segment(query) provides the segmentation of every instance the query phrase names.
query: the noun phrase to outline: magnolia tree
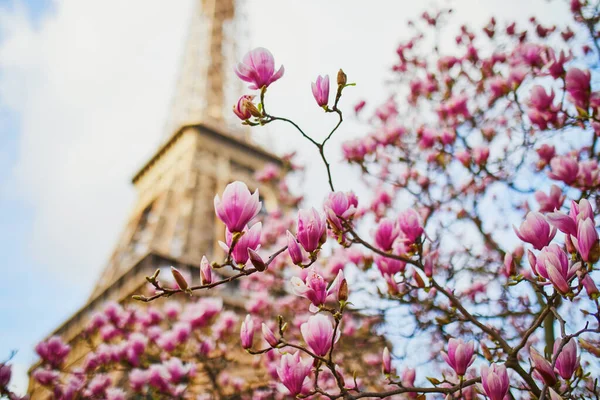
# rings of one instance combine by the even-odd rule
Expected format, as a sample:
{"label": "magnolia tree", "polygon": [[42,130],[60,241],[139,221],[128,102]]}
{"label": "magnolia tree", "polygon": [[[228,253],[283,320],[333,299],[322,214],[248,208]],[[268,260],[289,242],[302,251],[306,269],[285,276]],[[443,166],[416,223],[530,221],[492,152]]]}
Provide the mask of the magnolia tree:
{"label": "magnolia tree", "polygon": [[[191,384],[201,369],[209,380],[206,398],[410,398],[569,399],[600,398],[598,383],[600,348],[600,305],[595,273],[600,254],[597,224],[600,207],[600,118],[600,93],[592,90],[593,67],[600,61],[599,31],[600,8],[585,0],[571,0],[572,27],[546,26],[531,17],[528,27],[492,19],[481,31],[463,25],[456,34],[455,43],[446,50],[436,41],[448,35],[451,9],[424,15],[411,25],[415,35],[398,46],[390,99],[373,109],[373,115],[365,117],[365,101],[353,108],[370,133],[342,145],[345,160],[356,167],[369,191],[344,192],[337,190],[325,148],[344,120],[340,100],[350,84],[341,69],[334,84],[327,75],[318,77],[311,87],[317,105],[336,119],[328,135],[318,139],[302,129],[300,123],[272,114],[267,95],[284,75],[267,49],[249,51],[235,71],[254,93],[242,96],[232,111],[248,126],[289,123],[312,145],[323,164],[324,176],[310,185],[327,185],[331,192],[319,206],[298,210],[297,216],[280,210],[262,218],[258,191],[251,193],[243,182],[234,182],[215,198],[215,214],[225,225],[224,262],[202,259],[200,277],[188,277],[173,268],[171,282],[157,273],[148,279],[153,292],[133,297],[145,303],[131,310],[113,304],[94,318],[85,334],[102,340],[79,366],[66,368],[64,361],[71,349],[55,337],[36,347],[42,362],[32,376],[59,398],[198,398]],[[248,314],[242,322],[217,299],[205,298],[179,306],[161,299],[232,285],[236,280]],[[270,166],[256,176],[262,183],[279,185],[280,203],[295,206],[302,200],[287,191],[286,176],[299,168],[287,157],[285,170]],[[227,366],[237,349],[243,348],[261,383],[250,384],[252,377],[235,377]],[[8,396],[9,365],[0,367],[0,383]]]}

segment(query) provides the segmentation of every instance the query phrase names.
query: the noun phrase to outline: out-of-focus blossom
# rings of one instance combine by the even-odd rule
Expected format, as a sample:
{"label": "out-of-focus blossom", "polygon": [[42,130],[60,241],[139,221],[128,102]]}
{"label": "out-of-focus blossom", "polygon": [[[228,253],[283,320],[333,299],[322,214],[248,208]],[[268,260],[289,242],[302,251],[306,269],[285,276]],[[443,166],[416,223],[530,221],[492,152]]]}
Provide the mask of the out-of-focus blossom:
{"label": "out-of-focus blossom", "polygon": [[556,233],[556,228],[550,226],[550,225],[541,213],[537,212],[529,212],[518,230],[513,226],[515,232],[522,241],[532,244],[537,250],[541,250],[543,247],[547,246],[554,237]]}

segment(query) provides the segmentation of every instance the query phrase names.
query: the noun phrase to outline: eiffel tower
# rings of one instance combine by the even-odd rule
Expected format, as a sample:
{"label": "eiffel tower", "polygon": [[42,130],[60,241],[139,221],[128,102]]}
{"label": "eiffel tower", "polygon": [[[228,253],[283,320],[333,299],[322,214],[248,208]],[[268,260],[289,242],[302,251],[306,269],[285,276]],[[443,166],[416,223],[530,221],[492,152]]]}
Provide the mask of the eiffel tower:
{"label": "eiffel tower", "polygon": [[[87,302],[49,336],[58,335],[73,347],[73,357],[81,359],[87,350],[77,350],[77,339],[92,314],[101,310],[107,301],[125,302],[145,286],[145,277],[153,274],[156,269],[173,266],[197,278],[201,256],[223,255],[217,252],[217,240],[223,238],[224,226],[215,217],[212,198],[234,180],[245,181],[252,190],[259,185],[253,174],[270,162],[281,166],[281,159],[251,143],[243,129],[230,129],[224,111],[237,101],[237,96],[228,98],[227,88],[234,82],[233,65],[235,57],[235,27],[240,23],[239,6],[235,0],[194,0],[194,7],[186,45],[162,144],[152,156],[133,177],[132,182],[137,192],[137,200],[123,231]],[[276,190],[261,184],[261,197],[267,210],[277,208]],[[30,379],[29,392],[36,399],[36,383]],[[235,297],[231,296],[223,301],[235,304]],[[228,296],[225,288],[223,296]]]}

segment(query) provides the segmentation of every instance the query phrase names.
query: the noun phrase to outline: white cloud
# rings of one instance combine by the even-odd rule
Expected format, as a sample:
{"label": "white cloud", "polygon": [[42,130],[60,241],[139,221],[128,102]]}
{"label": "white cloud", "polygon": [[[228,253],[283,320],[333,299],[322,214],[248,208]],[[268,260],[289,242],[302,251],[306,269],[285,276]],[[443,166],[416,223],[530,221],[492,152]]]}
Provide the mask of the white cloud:
{"label": "white cloud", "polygon": [[54,11],[42,20],[37,30],[28,23],[22,7],[0,13],[3,41],[0,48],[0,99],[19,116],[21,126],[18,154],[11,181],[2,190],[2,195],[16,195],[29,203],[35,211],[34,228],[30,248],[42,265],[75,278],[93,279],[106,258],[124,222],[133,197],[128,178],[155,148],[162,128],[185,32],[189,1],[173,2],[167,8],[164,2],[156,0],[114,0],[96,1],[66,0],[57,3]]}

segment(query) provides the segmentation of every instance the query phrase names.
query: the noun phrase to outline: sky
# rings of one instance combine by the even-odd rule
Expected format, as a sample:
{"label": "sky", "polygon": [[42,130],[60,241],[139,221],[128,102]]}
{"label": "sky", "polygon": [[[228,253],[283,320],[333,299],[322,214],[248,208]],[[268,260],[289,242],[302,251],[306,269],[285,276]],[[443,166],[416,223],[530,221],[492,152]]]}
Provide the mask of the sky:
{"label": "sky", "polygon": [[[135,197],[130,178],[159,145],[183,47],[191,0],[0,0],[0,255],[0,362],[14,350],[19,351],[13,360],[16,390],[26,389],[26,370],[36,358],[32,348],[85,302],[118,237]],[[266,47],[275,55],[276,65],[285,64],[285,76],[268,90],[267,104],[271,113],[291,117],[317,138],[322,137],[335,122],[314,104],[309,83],[320,74],[335,75],[340,66],[358,86],[348,89],[341,106],[349,110],[360,99],[368,99],[371,105],[385,99],[390,93],[384,82],[395,59],[395,49],[400,40],[407,38],[406,21],[424,11],[431,2],[408,0],[332,0],[325,2],[317,0],[246,0],[248,45]],[[530,16],[564,25],[565,7],[562,1],[528,0],[455,0],[456,20],[482,26],[493,14],[499,19],[511,18],[524,21]],[[252,131],[257,143],[270,143],[278,153],[296,149],[308,168],[308,180],[322,181],[323,189],[309,189],[307,205],[317,204],[325,194],[322,165],[311,161],[318,155],[287,126],[273,125]],[[352,189],[351,169],[339,165],[339,142],[365,133],[365,128],[351,121],[340,129],[330,146],[334,177],[342,190]]]}

